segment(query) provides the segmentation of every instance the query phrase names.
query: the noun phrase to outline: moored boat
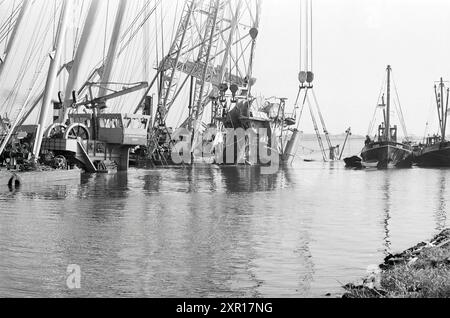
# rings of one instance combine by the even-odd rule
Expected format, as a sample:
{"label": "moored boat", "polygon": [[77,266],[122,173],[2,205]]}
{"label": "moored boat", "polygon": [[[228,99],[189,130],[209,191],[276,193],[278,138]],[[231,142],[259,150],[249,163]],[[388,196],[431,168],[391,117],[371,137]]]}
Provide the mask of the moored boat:
{"label": "moored boat", "polygon": [[450,141],[446,141],[446,133],[448,113],[449,97],[449,88],[445,87],[444,81],[441,77],[438,88],[435,84],[435,92],[438,116],[439,121],[440,135],[438,134],[427,137],[425,144],[420,144],[414,154],[414,161],[418,166],[427,167],[450,167]]}
{"label": "moored boat", "polygon": [[383,102],[378,107],[383,108],[383,122],[378,128],[378,134],[373,140],[367,135],[365,146],[361,153],[363,167],[368,167],[381,169],[392,168],[407,168],[412,166],[413,158],[412,148],[409,142],[398,142],[398,130],[397,126],[391,126],[391,73],[392,69],[389,65],[387,68],[387,100],[385,105],[383,96]]}

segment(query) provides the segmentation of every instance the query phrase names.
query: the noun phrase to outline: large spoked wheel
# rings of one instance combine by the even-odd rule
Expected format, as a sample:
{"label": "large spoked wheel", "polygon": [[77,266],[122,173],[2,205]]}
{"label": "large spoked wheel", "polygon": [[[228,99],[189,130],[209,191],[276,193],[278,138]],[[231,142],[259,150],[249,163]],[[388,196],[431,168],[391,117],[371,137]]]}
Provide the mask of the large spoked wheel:
{"label": "large spoked wheel", "polygon": [[75,124],[70,125],[65,133],[65,139],[70,139],[75,140],[79,139],[84,140],[90,140],[90,133],[88,128],[84,125],[79,123],[75,123]]}
{"label": "large spoked wheel", "polygon": [[67,126],[64,124],[59,123],[55,123],[49,127],[46,133],[46,137],[49,138],[63,138],[65,133],[67,130]]}

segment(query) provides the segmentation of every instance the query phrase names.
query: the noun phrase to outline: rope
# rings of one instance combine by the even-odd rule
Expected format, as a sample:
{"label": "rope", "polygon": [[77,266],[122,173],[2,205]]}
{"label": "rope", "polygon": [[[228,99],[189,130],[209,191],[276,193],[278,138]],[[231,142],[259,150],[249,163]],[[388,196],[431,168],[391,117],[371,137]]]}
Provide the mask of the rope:
{"label": "rope", "polygon": [[6,39],[6,43],[7,45],[9,34],[13,29],[13,25],[17,19],[18,15],[21,10],[20,6],[17,6],[15,9],[13,5],[12,10],[12,14],[8,17],[4,23],[0,28],[0,42],[4,41]]}
{"label": "rope", "polygon": [[153,7],[148,15],[144,17],[144,19],[138,27],[130,36],[126,43],[122,46],[122,48],[119,52],[118,56],[122,55],[121,54],[127,47],[132,41],[138,33],[145,25],[148,20],[153,14],[161,2],[161,0],[158,0],[155,4],[155,6]]}
{"label": "rope", "polygon": [[378,97],[376,106],[374,112],[372,120],[369,125],[369,127],[367,135],[370,136],[372,133],[373,129],[375,125],[376,118],[378,107],[379,109],[379,104],[381,100],[382,96],[387,84],[387,80],[386,77],[383,81],[383,83]]}
{"label": "rope", "polygon": [[[40,19],[39,23],[34,30],[31,38],[33,39],[29,44],[26,51],[27,53],[20,69],[14,85],[6,99],[3,109],[7,108],[7,112],[11,112],[18,98],[18,94],[21,89],[22,83],[30,64],[35,60],[33,59],[42,55],[44,60],[47,58],[46,54],[41,53],[44,51],[44,46],[42,46],[40,51],[37,55],[36,53],[38,45],[43,42],[43,39],[38,37],[38,34],[41,30],[45,19]],[[37,77],[40,73],[40,69],[38,65],[35,76],[31,82],[32,85],[36,85]],[[48,21],[43,38],[50,28],[53,21]],[[42,6],[40,15],[43,16],[43,12],[47,11],[46,10],[46,6]],[[24,107],[23,103],[21,107]]]}
{"label": "rope", "polygon": [[[8,25],[8,29],[11,30],[12,17],[14,13],[15,1],[16,0],[14,0],[12,8],[11,19],[9,21]],[[6,48],[8,44],[9,32],[7,34],[5,45],[5,50],[6,52]]]}
{"label": "rope", "polygon": [[406,128],[406,124],[405,122],[403,113],[397,88],[394,78],[393,73],[392,75],[392,80],[394,85],[394,89],[398,103],[399,115],[402,128],[404,134],[406,139],[408,140],[408,133]]}

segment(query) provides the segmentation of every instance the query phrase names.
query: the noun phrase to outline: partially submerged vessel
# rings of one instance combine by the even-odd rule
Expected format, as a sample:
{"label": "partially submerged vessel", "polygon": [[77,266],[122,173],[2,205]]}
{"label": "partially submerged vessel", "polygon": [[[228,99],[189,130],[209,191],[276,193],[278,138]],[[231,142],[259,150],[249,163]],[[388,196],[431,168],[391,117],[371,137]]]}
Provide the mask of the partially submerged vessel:
{"label": "partially submerged vessel", "polygon": [[[293,157],[284,150],[294,151],[296,147],[289,144],[290,136],[294,136],[293,141],[298,140],[298,133],[293,128],[295,121],[294,115],[286,112],[285,99],[281,98],[279,102],[267,102],[259,103],[251,91],[257,80],[253,77],[253,67],[257,40],[259,32],[261,0],[233,1],[222,0],[206,1],[186,0],[179,23],[168,52],[158,63],[157,74],[149,86],[148,92],[156,87],[155,101],[157,105],[149,134],[148,146],[137,148],[131,159],[139,166],[154,166],[167,167],[197,164],[236,165],[259,165],[268,163],[259,155],[265,151],[268,156],[275,154],[288,161]],[[276,137],[277,147],[272,141],[272,137]]]}
{"label": "partially submerged vessel", "polygon": [[414,152],[414,161],[418,166],[425,167],[450,167],[450,141],[446,140],[446,135],[449,100],[449,88],[446,88],[443,78],[440,78],[439,87],[436,85],[434,86],[439,124],[439,133],[432,136],[428,136],[425,140],[425,143],[419,145]]}
{"label": "partially submerged vessel", "polygon": [[[397,168],[404,168],[411,167],[413,162],[413,156],[411,144],[408,142],[399,142],[398,129],[396,125],[392,126],[391,121],[391,66],[387,66],[387,70],[386,103],[384,103],[384,96],[383,94],[382,103],[377,107],[383,109],[383,122],[378,127],[378,132],[374,139],[367,136],[364,147],[361,153],[362,161],[362,166],[374,168],[383,169],[396,167]],[[402,117],[400,112],[399,116]]]}

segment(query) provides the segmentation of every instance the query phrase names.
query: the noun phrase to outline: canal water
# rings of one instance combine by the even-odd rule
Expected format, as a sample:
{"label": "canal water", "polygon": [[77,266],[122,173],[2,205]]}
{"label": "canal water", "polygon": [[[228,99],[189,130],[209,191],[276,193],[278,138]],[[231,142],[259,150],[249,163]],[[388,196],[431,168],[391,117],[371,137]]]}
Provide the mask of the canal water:
{"label": "canal water", "polygon": [[[402,250],[430,237],[448,224],[449,212],[450,170],[416,168],[404,170],[380,171],[358,171],[345,169],[343,163],[304,162],[298,159],[292,167],[282,169],[275,175],[262,175],[257,168],[203,168],[160,170],[132,170],[124,174],[82,176],[82,181],[61,185],[42,185],[11,192],[6,189],[0,189],[0,297],[323,297],[328,293],[337,297],[342,291],[340,285],[358,280],[365,275],[369,266],[381,263],[386,254]],[[81,270],[81,288],[72,290],[67,287],[67,266],[77,264]],[[359,148],[360,141],[352,146]]]}

